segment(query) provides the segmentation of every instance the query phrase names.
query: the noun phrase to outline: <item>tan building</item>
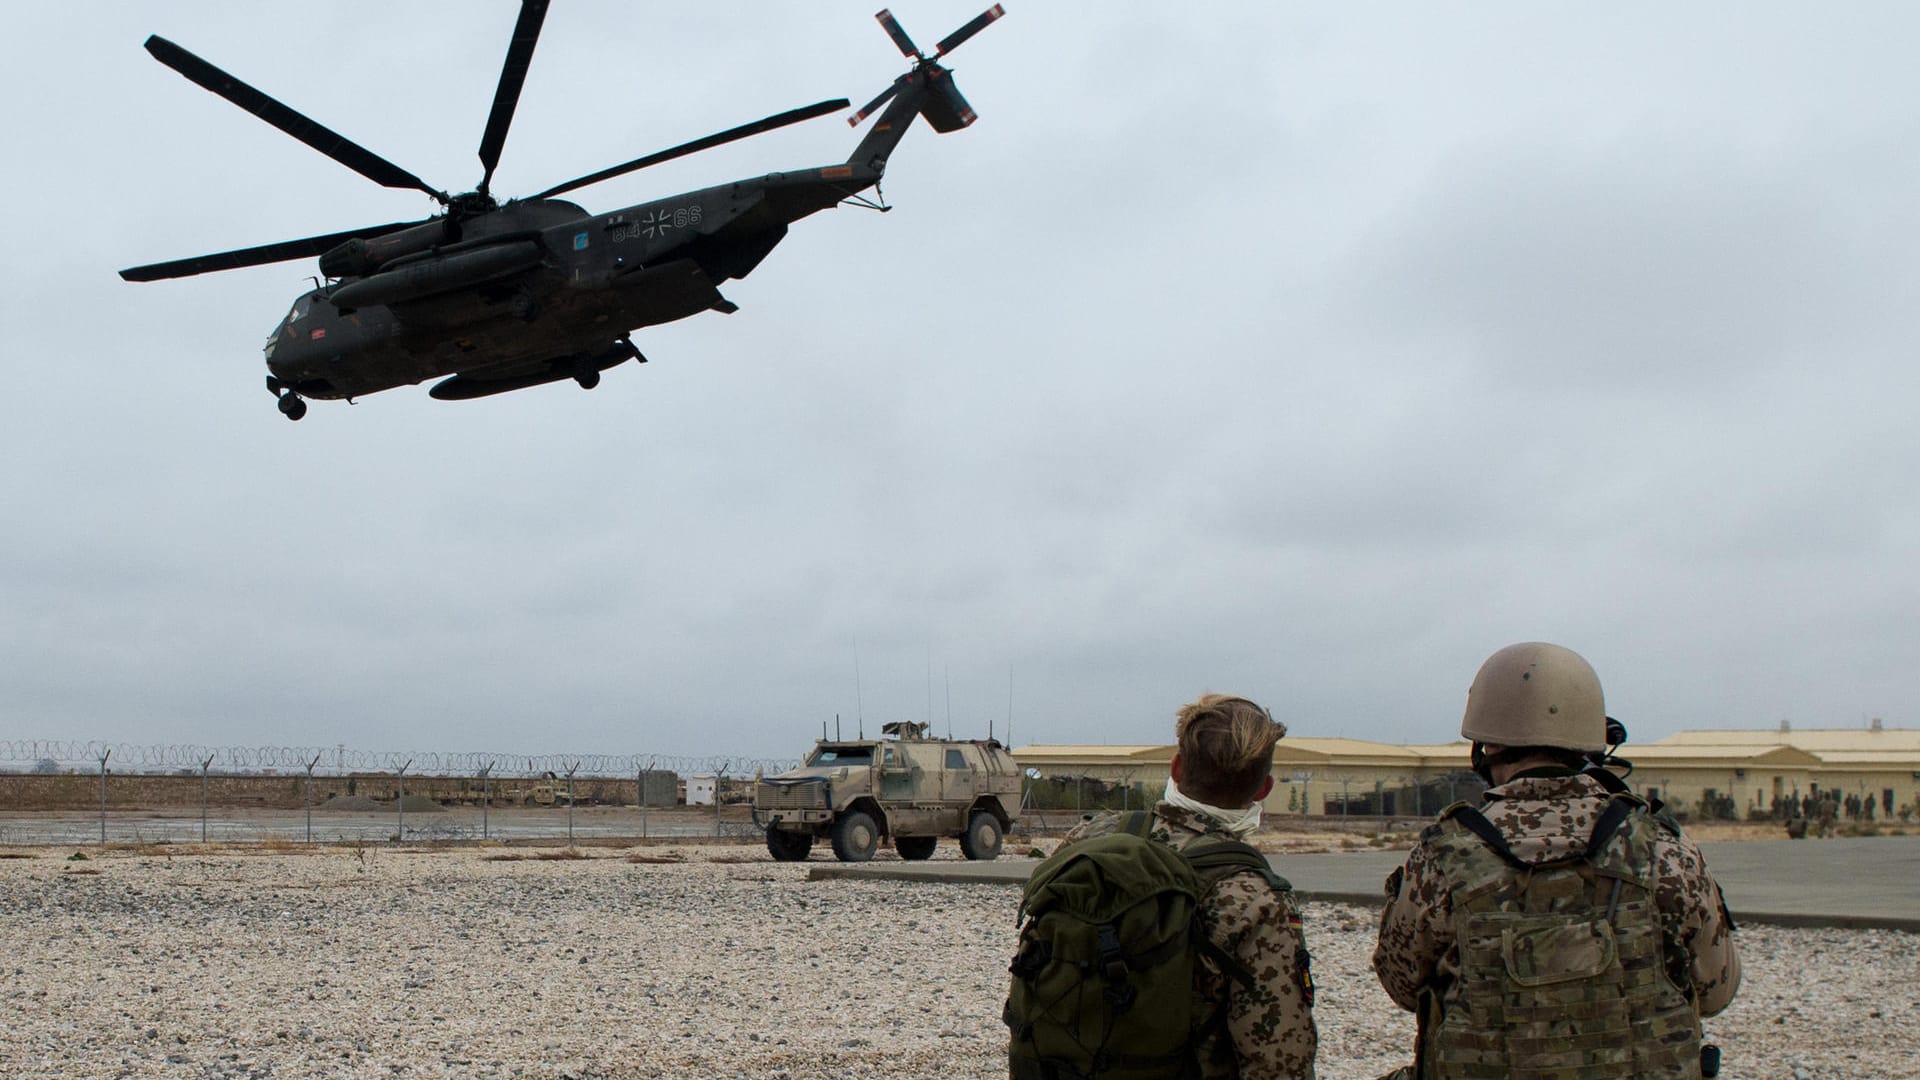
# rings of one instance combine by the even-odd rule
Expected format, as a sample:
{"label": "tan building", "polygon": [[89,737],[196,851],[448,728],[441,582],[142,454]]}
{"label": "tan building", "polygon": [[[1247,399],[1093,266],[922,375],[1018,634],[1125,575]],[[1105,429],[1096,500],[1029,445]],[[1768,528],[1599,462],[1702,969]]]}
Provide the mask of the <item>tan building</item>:
{"label": "tan building", "polygon": [[[1774,807],[1823,790],[1874,801],[1875,820],[1884,820],[1904,807],[1920,807],[1920,729],[1886,729],[1877,723],[1867,729],[1689,731],[1646,744],[1629,744],[1620,752],[1636,766],[1627,783],[1635,792],[1657,795],[1687,815],[1729,810],[1738,818],[1767,817]],[[1430,816],[1453,800],[1475,797],[1482,787],[1469,770],[1469,744],[1399,745],[1353,739],[1288,736],[1275,749],[1274,789],[1263,805],[1268,814]],[[1164,790],[1174,745],[1031,745],[1013,751],[1022,767],[1037,772],[1057,805],[1091,806],[1118,787],[1125,805],[1151,804]]]}
{"label": "tan building", "polygon": [[[1262,805],[1269,814],[1298,813],[1321,815],[1431,815],[1452,800],[1479,792],[1481,786],[1468,769],[1468,743],[1462,742],[1432,746],[1406,746],[1350,739],[1289,736],[1275,748],[1274,789]],[[1039,772],[1042,782],[1058,786],[1066,806],[1093,805],[1092,792],[1118,786],[1132,789],[1126,801],[1132,805],[1157,801],[1167,781],[1174,745],[1031,745],[1013,751],[1021,767]]]}
{"label": "tan building", "polygon": [[[1792,798],[1822,790],[1873,801],[1876,821],[1907,807],[1920,814],[1920,729],[1888,729],[1876,718],[1867,728],[1795,730],[1783,723],[1779,729],[1680,732],[1628,754],[1639,764],[1653,748],[1671,748],[1703,756],[1719,756],[1733,764],[1739,751],[1768,753],[1769,757],[1748,760],[1762,767],[1728,776],[1720,790],[1736,791],[1744,817],[1754,808],[1770,808],[1773,794]],[[1708,774],[1694,773],[1675,792],[1697,800]],[[1803,772],[1790,768],[1786,750],[1813,759]]]}

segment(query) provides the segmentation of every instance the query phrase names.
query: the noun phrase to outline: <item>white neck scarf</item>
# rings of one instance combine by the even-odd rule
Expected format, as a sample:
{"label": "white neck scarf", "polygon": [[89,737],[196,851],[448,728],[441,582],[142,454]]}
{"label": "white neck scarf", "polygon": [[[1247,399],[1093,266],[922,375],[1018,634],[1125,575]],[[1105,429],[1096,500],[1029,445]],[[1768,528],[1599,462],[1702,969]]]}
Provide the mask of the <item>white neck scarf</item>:
{"label": "white neck scarf", "polygon": [[1243,838],[1253,832],[1259,825],[1262,807],[1258,801],[1245,809],[1224,809],[1199,802],[1182,793],[1170,776],[1165,787],[1164,801],[1179,808],[1211,818],[1222,829],[1237,838]]}

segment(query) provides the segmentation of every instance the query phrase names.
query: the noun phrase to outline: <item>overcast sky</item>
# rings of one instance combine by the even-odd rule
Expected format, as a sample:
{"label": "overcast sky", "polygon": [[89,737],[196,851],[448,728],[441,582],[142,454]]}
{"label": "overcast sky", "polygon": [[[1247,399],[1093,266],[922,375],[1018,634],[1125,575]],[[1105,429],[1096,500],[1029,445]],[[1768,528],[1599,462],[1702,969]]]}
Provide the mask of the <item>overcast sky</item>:
{"label": "overcast sky", "polygon": [[[1638,741],[1690,727],[1915,725],[1920,708],[1920,376],[1915,375],[1920,254],[1920,12],[1908,5],[1207,5],[1021,2],[950,61],[980,121],[947,137],[917,125],[891,161],[885,215],[847,207],[803,221],[751,277],[722,287],[739,308],[636,334],[651,364],[615,368],[592,393],[565,383],[459,404],[406,387],[285,421],[263,388],[262,342],[316,269],[310,260],[146,285],[121,282],[118,268],[430,214],[425,195],[380,188],[191,84],[140,49],[158,32],[441,187],[465,191],[516,9],[506,1],[216,5],[146,2],[22,7],[0,72],[9,245],[1,267],[0,738],[596,753],[793,754],[826,723],[910,719],[1027,742],[1165,742],[1174,708],[1205,689],[1251,695],[1303,734],[1430,742],[1451,738],[1479,661],[1511,641],[1550,639],[1586,654]],[[906,67],[865,6],[554,2],[493,187],[510,196],[823,97],[865,101]],[[732,179],[843,160],[859,135],[830,117],[574,193],[598,212]],[[925,48],[976,12],[975,0],[901,0],[897,16]]]}

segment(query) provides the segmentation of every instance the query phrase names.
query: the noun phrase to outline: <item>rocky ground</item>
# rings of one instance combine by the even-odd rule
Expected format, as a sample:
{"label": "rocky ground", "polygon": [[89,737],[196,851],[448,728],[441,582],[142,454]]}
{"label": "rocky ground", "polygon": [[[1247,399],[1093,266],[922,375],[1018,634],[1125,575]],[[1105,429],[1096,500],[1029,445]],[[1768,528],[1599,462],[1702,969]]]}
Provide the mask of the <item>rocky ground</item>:
{"label": "rocky ground", "polygon": [[[67,850],[19,849],[0,861],[0,1075],[11,1077],[820,1077],[1002,1077],[1002,1005],[1017,894],[1007,886],[805,881],[805,867],[770,863],[756,847],[586,849],[580,859],[539,858],[533,849],[394,850],[382,847],[111,850],[70,861]],[[1708,1028],[1727,1053],[1727,1077],[1920,1077],[1920,936],[1878,931],[1789,930],[1754,926],[1740,931],[1747,981],[1737,1004]],[[1311,904],[1305,911],[1320,989],[1321,1077],[1373,1078],[1403,1059],[1412,1027],[1376,987],[1369,968],[1374,912]]]}

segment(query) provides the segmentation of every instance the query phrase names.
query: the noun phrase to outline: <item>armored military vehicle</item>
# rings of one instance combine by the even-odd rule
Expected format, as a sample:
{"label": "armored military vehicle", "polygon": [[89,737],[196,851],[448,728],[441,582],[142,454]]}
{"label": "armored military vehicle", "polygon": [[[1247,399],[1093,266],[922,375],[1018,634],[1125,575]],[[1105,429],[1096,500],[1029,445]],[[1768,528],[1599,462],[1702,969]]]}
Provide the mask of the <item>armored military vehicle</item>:
{"label": "armored military vehicle", "polygon": [[933,855],[940,837],[958,837],[961,850],[968,859],[995,859],[1020,806],[1021,772],[1007,749],[996,740],[942,740],[928,737],[926,724],[903,722],[884,725],[882,740],[818,740],[800,768],[762,779],[756,787],[753,821],[765,829],[768,851],[779,861],[804,861],[818,837],[829,838],[836,858],[850,863],[869,860],[882,839],[890,839],[903,859],[924,860]]}

